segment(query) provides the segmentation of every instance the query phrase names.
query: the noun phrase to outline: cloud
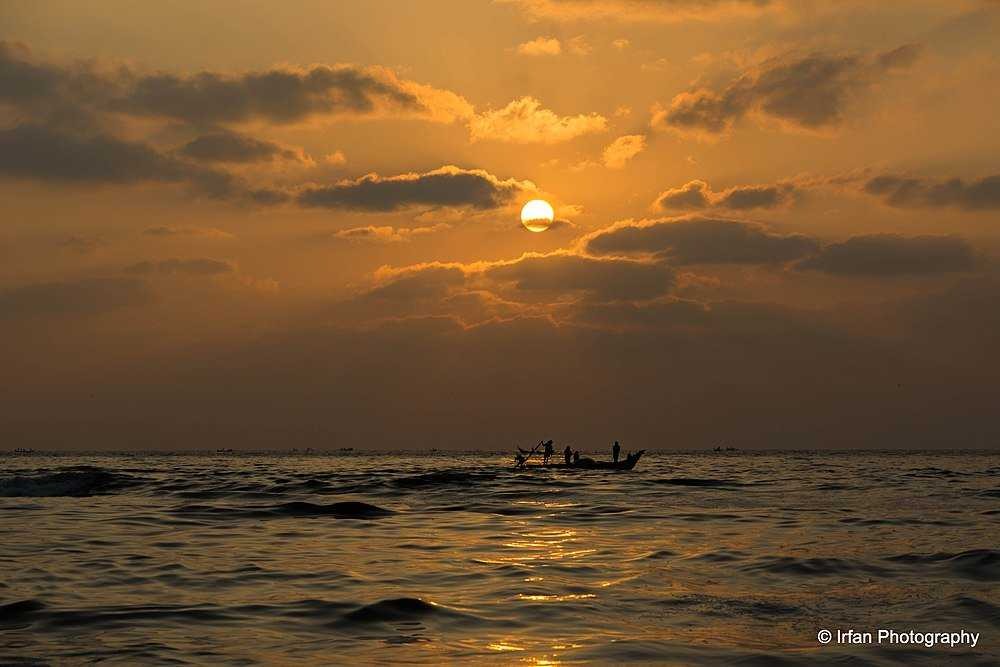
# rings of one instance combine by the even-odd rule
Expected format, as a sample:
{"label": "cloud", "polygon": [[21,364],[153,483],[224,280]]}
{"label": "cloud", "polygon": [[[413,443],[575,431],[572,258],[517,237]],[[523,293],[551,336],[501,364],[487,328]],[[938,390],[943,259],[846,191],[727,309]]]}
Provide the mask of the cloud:
{"label": "cloud", "polygon": [[332,153],[327,154],[322,158],[322,162],[327,165],[338,166],[346,164],[347,158],[344,152],[340,150],[337,150]]}
{"label": "cloud", "polygon": [[386,68],[349,65],[314,65],[307,68],[279,68],[231,75],[207,71],[192,75],[164,73],[134,77],[124,94],[111,102],[112,109],[131,114],[169,118],[203,126],[224,123],[243,123],[260,120],[275,124],[299,123],[316,116],[349,115],[371,116],[386,115],[408,115],[446,122],[471,114],[471,105],[455,93],[399,79],[395,73]]}
{"label": "cloud", "polygon": [[502,109],[490,110],[476,115],[469,121],[470,137],[472,141],[490,140],[517,143],[538,143],[551,144],[565,142],[587,134],[604,132],[607,128],[607,119],[597,114],[582,114],[574,116],[560,116],[548,109],[544,109],[536,98],[522,97],[511,102]]}
{"label": "cloud", "polygon": [[834,127],[842,122],[849,102],[858,94],[871,88],[889,73],[909,67],[919,55],[920,47],[916,45],[905,45],[891,51],[866,55],[817,53],[802,57],[788,56],[773,58],[747,70],[720,90],[699,88],[676,95],[668,106],[655,108],[652,126],[710,137],[728,133],[736,122],[751,114],[776,120],[790,127],[809,130],[819,130]]}
{"label": "cloud", "polygon": [[97,71],[88,63],[81,63],[70,66],[62,66],[33,60],[29,47],[19,43],[0,40],[0,103],[10,105],[26,114],[36,122],[46,121],[69,125],[92,126],[92,120],[89,108],[96,101],[106,100],[116,88],[114,80],[105,74]]}
{"label": "cloud", "polygon": [[627,162],[644,150],[646,143],[645,135],[626,135],[617,138],[603,150],[602,161],[607,168],[614,169],[620,169],[624,168]]}
{"label": "cloud", "polygon": [[551,37],[537,37],[535,39],[519,44],[516,50],[518,54],[526,56],[550,56],[559,55],[562,51],[561,43],[557,38]]}
{"label": "cloud", "polygon": [[378,284],[361,297],[366,300],[381,300],[400,301],[405,303],[429,298],[442,297],[452,288],[464,285],[467,273],[462,266],[455,264],[430,263],[397,269],[382,267],[375,275]]}
{"label": "cloud", "polygon": [[485,277],[502,282],[512,282],[520,292],[584,292],[596,299],[605,300],[643,300],[666,294],[675,286],[675,276],[673,270],[663,262],[617,258],[598,258],[562,252],[543,255],[528,254],[515,261],[493,265],[484,271]]}
{"label": "cloud", "polygon": [[884,203],[896,207],[928,208],[947,207],[955,207],[967,210],[985,210],[1000,209],[1000,175],[993,175],[969,182],[956,178],[940,181],[918,178],[911,178],[892,175],[885,175],[868,180],[862,188],[865,193],[881,198]]}
{"label": "cloud", "polygon": [[232,177],[225,173],[190,164],[159,152],[147,144],[127,141],[103,134],[92,134],[80,136],[45,126],[25,124],[0,131],[0,177],[37,180],[48,182],[102,184],[131,184],[143,182],[161,182],[165,183],[188,182],[211,194],[224,195],[233,187]]}
{"label": "cloud", "polygon": [[578,35],[567,41],[567,49],[570,54],[577,56],[587,56],[593,51],[593,47],[588,43],[584,35]]}
{"label": "cloud", "polygon": [[301,206],[347,209],[351,210],[385,212],[411,207],[431,207],[446,206],[479,209],[499,208],[511,202],[523,192],[535,189],[531,182],[512,179],[502,180],[483,170],[468,170],[453,166],[445,166],[432,171],[385,177],[372,173],[353,180],[345,180],[330,186],[308,186],[297,193],[296,200]]}
{"label": "cloud", "polygon": [[701,180],[693,180],[676,189],[669,189],[661,193],[653,203],[653,208],[660,210],[696,210],[715,207],[737,210],[746,210],[760,208],[776,208],[792,202],[799,191],[794,183],[782,183],[763,185],[738,186],[714,193],[708,184]]}
{"label": "cloud", "polygon": [[236,273],[238,269],[231,261],[206,258],[184,259],[171,258],[166,260],[156,261],[145,261],[126,267],[124,272],[139,275],[147,275],[155,273],[168,275],[213,276]]}
{"label": "cloud", "polygon": [[[577,225],[569,219],[556,217],[546,230],[546,232],[566,231],[568,232],[576,229]],[[529,231],[525,227],[523,231]],[[533,231],[528,233],[534,233]]]}
{"label": "cloud", "polygon": [[847,276],[881,276],[924,275],[972,270],[974,263],[974,255],[971,246],[963,239],[953,236],[923,236],[907,237],[890,234],[854,236],[843,242],[827,245],[817,254],[798,263],[797,268]]}
{"label": "cloud", "polygon": [[18,125],[0,132],[0,179],[31,180],[48,183],[90,185],[132,185],[142,183],[187,183],[203,194],[214,197],[236,197],[243,194],[241,180],[226,172],[190,163],[159,151],[146,143],[123,140],[103,133],[75,134],[43,125]]}
{"label": "cloud", "polygon": [[347,241],[373,243],[392,243],[407,242],[416,238],[442,232],[452,227],[446,223],[439,223],[431,226],[408,228],[385,226],[376,226],[372,225],[339,230],[333,234],[334,238]]}
{"label": "cloud", "polygon": [[812,254],[819,245],[814,239],[798,234],[781,234],[773,232],[760,225],[743,221],[695,216],[648,221],[624,221],[587,235],[582,241],[585,251],[595,255],[637,254],[665,257],[676,264],[762,264],[786,262]]}
{"label": "cloud", "polygon": [[83,280],[75,282],[56,282],[35,284],[0,290],[0,319],[18,319],[28,317],[78,315],[93,315],[150,302],[153,296],[145,282],[130,278],[104,278]]}
{"label": "cloud", "polygon": [[472,115],[472,106],[462,97],[450,91],[399,78],[392,70],[382,67],[365,67],[349,64],[275,67],[263,70],[234,73],[203,71],[189,75],[168,72],[140,73],[124,65],[102,71],[86,63],[65,65],[35,61],[26,47],[0,41],[0,99],[31,110],[54,106],[174,120],[202,127],[259,121],[275,124],[300,123],[319,116],[389,116],[414,117],[446,123]]}
{"label": "cloud", "polygon": [[[563,250],[545,254],[528,252],[517,259],[466,264],[433,262],[397,268],[383,267],[374,274],[375,286],[361,295],[359,301],[365,304],[393,302],[396,316],[402,312],[414,315],[447,315],[470,319],[482,314],[483,298],[491,303],[490,312],[496,313],[498,304],[508,316],[551,316],[553,311],[580,302],[642,301],[665,296],[676,286],[676,273],[667,263],[658,260],[615,257],[591,257]],[[475,305],[472,312],[454,309],[457,305]]]}
{"label": "cloud", "polygon": [[201,161],[214,162],[251,163],[281,159],[302,162],[310,161],[300,149],[291,149],[272,142],[255,138],[247,135],[229,131],[222,131],[209,134],[201,135],[183,146],[178,152],[185,157]]}
{"label": "cloud", "polygon": [[232,239],[236,236],[221,229],[186,226],[157,226],[148,228],[143,231],[144,235],[163,238],[172,238],[195,237],[217,239]]}
{"label": "cloud", "polygon": [[594,21],[663,22],[668,23],[692,20],[708,21],[741,16],[751,16],[772,8],[778,7],[781,3],[775,0],[499,0],[503,2],[517,5],[532,18],[567,21],[590,20]]}
{"label": "cloud", "polygon": [[612,41],[612,45],[616,50],[622,51],[628,48],[631,44],[630,40],[626,38],[618,38]]}

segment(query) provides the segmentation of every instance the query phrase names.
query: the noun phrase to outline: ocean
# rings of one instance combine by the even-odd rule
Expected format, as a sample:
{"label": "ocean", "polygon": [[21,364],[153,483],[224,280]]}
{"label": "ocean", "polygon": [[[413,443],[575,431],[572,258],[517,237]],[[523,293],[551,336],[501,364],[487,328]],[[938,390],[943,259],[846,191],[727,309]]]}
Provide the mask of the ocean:
{"label": "ocean", "polygon": [[[0,664],[292,665],[420,663],[514,664],[611,663],[789,665],[839,664],[996,664],[1000,658],[1000,452],[801,452],[649,453],[631,471],[514,471],[509,455],[474,453],[167,454],[7,455],[0,462]],[[854,634],[894,630],[907,641],[849,643]],[[977,633],[977,644],[925,642],[925,634]]]}

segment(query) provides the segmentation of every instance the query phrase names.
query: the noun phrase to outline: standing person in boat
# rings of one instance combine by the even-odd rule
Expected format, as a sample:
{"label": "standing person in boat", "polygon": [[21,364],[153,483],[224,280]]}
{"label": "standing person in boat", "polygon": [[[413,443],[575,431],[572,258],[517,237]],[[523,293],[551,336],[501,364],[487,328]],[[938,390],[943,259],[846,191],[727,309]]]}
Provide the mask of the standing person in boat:
{"label": "standing person in boat", "polygon": [[550,458],[554,453],[553,441],[550,440],[544,443],[543,458],[543,464],[548,464]]}
{"label": "standing person in boat", "polygon": [[572,457],[572,449],[568,444],[565,448],[564,453],[565,465],[570,465]]}
{"label": "standing person in boat", "polygon": [[621,448],[619,442],[615,441],[613,445],[612,450],[613,460],[616,464],[619,460]]}
{"label": "standing person in boat", "polygon": [[580,461],[580,452],[577,450],[573,452],[573,465],[578,465]]}

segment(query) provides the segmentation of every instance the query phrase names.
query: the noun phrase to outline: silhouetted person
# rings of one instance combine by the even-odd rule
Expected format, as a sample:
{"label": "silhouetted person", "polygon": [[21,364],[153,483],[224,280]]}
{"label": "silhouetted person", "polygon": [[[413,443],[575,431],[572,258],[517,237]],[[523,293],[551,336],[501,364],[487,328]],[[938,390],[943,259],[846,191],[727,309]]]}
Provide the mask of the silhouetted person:
{"label": "silhouetted person", "polygon": [[515,455],[516,467],[520,468],[524,466],[526,462],[526,458],[523,454],[519,453]]}
{"label": "silhouetted person", "polygon": [[553,442],[554,441],[550,440],[545,443],[543,453],[543,464],[548,464],[550,458],[554,452]]}
{"label": "silhouetted person", "polygon": [[577,450],[573,452],[573,464],[575,465],[579,464],[580,458],[580,454],[578,450]]}
{"label": "silhouetted person", "polygon": [[613,461],[617,463],[619,459],[621,448],[619,442],[615,441],[612,448]]}
{"label": "silhouetted person", "polygon": [[565,464],[568,465],[570,464],[572,457],[572,451],[569,445],[567,445],[564,451]]}

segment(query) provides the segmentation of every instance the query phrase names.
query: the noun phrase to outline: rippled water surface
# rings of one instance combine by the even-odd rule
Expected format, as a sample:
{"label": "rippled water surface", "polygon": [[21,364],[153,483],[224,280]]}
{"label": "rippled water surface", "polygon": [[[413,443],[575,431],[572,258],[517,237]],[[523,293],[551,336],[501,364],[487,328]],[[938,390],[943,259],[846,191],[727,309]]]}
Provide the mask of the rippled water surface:
{"label": "rippled water surface", "polygon": [[[953,660],[996,665],[1000,635],[1000,454],[932,454],[911,453],[647,454],[632,473],[591,471],[512,471],[507,457],[490,455],[218,456],[6,456],[0,465],[0,663],[221,664],[289,664],[465,661],[480,664],[647,661],[671,664],[842,664],[851,657],[884,664],[937,664]],[[820,646],[815,637],[819,628],[979,632],[977,648]]]}

